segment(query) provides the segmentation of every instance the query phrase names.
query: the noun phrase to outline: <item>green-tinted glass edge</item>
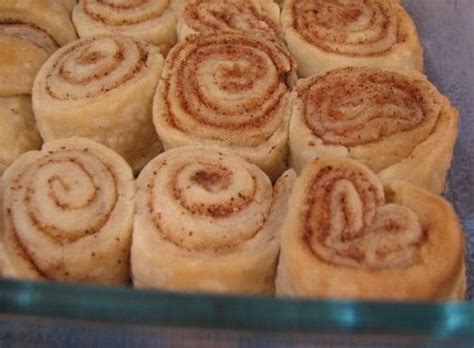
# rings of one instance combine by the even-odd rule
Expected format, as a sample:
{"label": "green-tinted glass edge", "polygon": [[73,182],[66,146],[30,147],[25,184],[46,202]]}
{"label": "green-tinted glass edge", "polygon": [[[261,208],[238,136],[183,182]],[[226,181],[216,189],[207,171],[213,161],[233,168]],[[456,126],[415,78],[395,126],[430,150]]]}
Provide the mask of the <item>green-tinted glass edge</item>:
{"label": "green-tinted glass edge", "polygon": [[131,324],[213,328],[286,332],[305,332],[325,334],[351,333],[356,334],[399,335],[427,335],[435,337],[474,337],[474,304],[467,302],[437,303],[386,303],[343,301],[326,301],[279,299],[267,297],[250,297],[182,294],[158,291],[145,291],[126,288],[87,286],[74,284],[42,283],[2,280],[0,284],[0,312],[4,314],[27,315]]}

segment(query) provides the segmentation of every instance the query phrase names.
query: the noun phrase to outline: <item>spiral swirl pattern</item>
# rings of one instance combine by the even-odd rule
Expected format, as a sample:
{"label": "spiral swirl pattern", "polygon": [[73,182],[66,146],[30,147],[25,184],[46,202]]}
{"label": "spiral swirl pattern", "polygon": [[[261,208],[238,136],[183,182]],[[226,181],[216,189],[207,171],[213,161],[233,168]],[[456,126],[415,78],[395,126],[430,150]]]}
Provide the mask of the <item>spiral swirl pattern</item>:
{"label": "spiral swirl pattern", "polygon": [[[245,33],[249,31],[256,31],[262,34],[269,34],[276,38],[280,36],[277,21],[271,16],[270,9],[263,8],[263,4],[258,1],[234,0],[188,0],[185,5],[181,15],[179,25],[188,27],[193,32],[205,33],[228,32],[234,32]],[[274,12],[278,14],[279,10],[276,4],[272,4],[275,5]]]}
{"label": "spiral swirl pattern", "polygon": [[86,137],[100,142],[116,151],[126,159],[136,171],[141,169],[148,160],[156,155],[162,148],[152,124],[152,108],[153,96],[163,64],[163,59],[157,47],[149,44],[135,41],[131,37],[115,35],[82,39],[60,49],[44,64],[37,75],[33,89],[33,105],[39,128],[44,139],[50,140],[72,136]]}
{"label": "spiral swirl pattern", "polygon": [[[28,179],[22,180],[20,185],[25,185],[25,190],[20,202],[24,209],[12,211],[15,226],[20,221],[29,221],[32,226],[37,226],[38,230],[52,238],[59,244],[72,243],[88,235],[98,233],[110,216],[118,198],[115,178],[111,170],[96,158],[83,152],[63,150],[63,152],[50,154],[30,167]],[[23,246],[26,251],[28,246]]]}
{"label": "spiral swirl pattern", "polygon": [[273,187],[268,177],[256,166],[251,164],[227,149],[215,146],[184,146],[163,153],[147,165],[137,180],[138,189],[131,256],[132,273],[134,285],[138,287],[162,288],[183,291],[206,291],[232,293],[271,294],[274,290],[274,279],[279,246],[279,229],[286,214],[287,202],[295,175],[291,170],[285,173]]}
{"label": "spiral swirl pattern", "polygon": [[52,98],[63,100],[93,98],[119,87],[134,78],[143,74],[148,62],[148,47],[122,36],[98,38],[81,40],[70,46],[55,57],[55,61],[46,78],[45,87]]}
{"label": "spiral swirl pattern", "polygon": [[154,44],[160,47],[161,51],[165,54],[176,41],[176,17],[175,13],[178,0],[135,0],[131,1],[117,0],[83,0],[73,9],[72,18],[74,23],[81,38],[96,36],[102,34],[118,34],[131,36],[138,40]]}
{"label": "spiral swirl pattern", "polygon": [[[260,166],[271,176],[276,176],[261,165],[266,156],[283,153],[287,138],[286,134],[289,115],[289,88],[286,75],[292,70],[293,63],[288,53],[273,41],[236,34],[216,35],[197,35],[178,45],[171,51],[166,61],[162,80],[158,87],[154,105],[154,122],[158,132],[166,148],[199,143],[215,143],[232,147],[254,163]],[[281,174],[281,170],[277,169],[277,175]],[[283,162],[283,158],[275,161]]]}
{"label": "spiral swirl pattern", "polygon": [[[297,179],[290,200],[291,209],[288,213],[281,237],[281,248],[276,280],[276,295],[331,298],[386,300],[433,300],[463,298],[464,270],[464,240],[454,209],[441,197],[403,181],[394,182],[384,187],[377,175],[360,162],[350,159],[325,158],[314,160],[308,164]],[[385,192],[391,194],[385,198]]]}
{"label": "spiral swirl pattern", "polygon": [[[7,215],[7,246],[19,252],[14,257],[21,256],[22,262],[26,262],[32,270],[43,278],[61,280],[80,280],[87,279],[88,275],[74,268],[74,262],[82,262],[82,268],[91,261],[97,263],[91,267],[100,268],[104,258],[112,261],[116,270],[106,270],[107,274],[97,276],[98,270],[91,270],[90,281],[107,282],[107,277],[115,275],[119,281],[123,281],[128,252],[126,248],[130,238],[133,205],[127,201],[133,197],[133,190],[131,170],[120,158],[109,150],[92,141],[79,138],[55,142],[46,145],[42,152],[32,152],[25,155],[7,172],[5,204]],[[104,237],[109,245],[104,247]]]}
{"label": "spiral swirl pattern", "polygon": [[228,251],[239,246],[255,237],[264,226],[272,204],[272,185],[268,178],[256,167],[234,156],[229,156],[226,152],[185,148],[181,151],[172,151],[160,156],[160,160],[153,163],[153,174],[147,180],[148,195],[147,205],[157,232],[167,241],[181,248],[198,252],[218,252]]}
{"label": "spiral swirl pattern", "polygon": [[409,266],[417,261],[417,245],[423,241],[423,232],[415,214],[406,208],[395,204],[385,204],[383,190],[375,177],[365,167],[334,161],[327,161],[313,170],[305,201],[303,238],[316,256],[327,262],[341,266],[377,269]]}
{"label": "spiral swirl pattern", "polygon": [[286,74],[291,68],[291,58],[281,49],[271,43],[240,35],[229,35],[218,36],[197,36],[173,50],[167,60],[167,75],[165,75],[165,96],[169,105],[169,111],[166,116],[167,122],[183,132],[193,135],[228,141],[235,145],[255,146],[269,138],[282,122],[281,107],[283,98],[288,91],[288,87],[285,81]]}
{"label": "spiral swirl pattern", "polygon": [[417,139],[419,143],[431,134],[440,115],[438,101],[432,96],[432,89],[427,82],[421,79],[415,79],[398,74],[374,69],[362,68],[348,68],[331,72],[320,78],[315,78],[297,89],[304,106],[304,117],[307,127],[319,138],[329,145],[340,145],[348,147],[377,143],[387,138],[418,129],[420,133]]}
{"label": "spiral swirl pattern", "polygon": [[443,190],[457,132],[458,113],[444,96],[421,74],[414,72],[402,74],[376,68],[362,67],[349,67],[330,71],[324,75],[300,80],[296,89],[297,97],[293,107],[289,131],[289,136],[292,166],[299,171],[312,159],[326,157],[352,158],[362,162],[380,175],[384,184],[396,180],[405,180],[437,193]]}
{"label": "spiral swirl pattern", "polygon": [[404,42],[408,35],[405,26],[400,23],[405,19],[398,8],[400,2],[391,0],[363,0],[351,1],[343,0],[329,1],[323,0],[309,1],[297,0],[292,2],[293,28],[308,42],[324,51],[353,56],[367,56],[384,54],[396,45]]}

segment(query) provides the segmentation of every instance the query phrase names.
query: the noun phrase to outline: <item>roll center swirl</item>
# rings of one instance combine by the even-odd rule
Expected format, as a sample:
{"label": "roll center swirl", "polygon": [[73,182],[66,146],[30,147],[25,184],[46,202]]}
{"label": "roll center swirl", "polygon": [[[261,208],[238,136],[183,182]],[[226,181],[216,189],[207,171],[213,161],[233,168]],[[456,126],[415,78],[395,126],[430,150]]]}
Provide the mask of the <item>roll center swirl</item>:
{"label": "roll center swirl", "polygon": [[418,82],[412,82],[402,76],[386,72],[382,73],[348,73],[350,68],[329,73],[309,85],[299,89],[299,95],[303,102],[305,122],[312,133],[329,145],[340,145],[349,147],[374,143],[398,134],[418,129],[420,133],[418,136],[420,141],[427,137],[433,129],[439,116],[439,109],[433,102],[432,96],[424,92],[423,85]]}
{"label": "roll center swirl", "polygon": [[234,145],[255,146],[267,140],[276,131],[283,121],[282,112],[286,95],[289,89],[286,83],[286,75],[291,68],[291,58],[273,42],[236,34],[226,34],[218,37],[214,35],[203,35],[195,36],[174,48],[166,60],[170,71],[163,93],[169,110],[168,123],[182,132],[204,138],[223,141]]}
{"label": "roll center swirl", "polygon": [[320,169],[312,182],[307,200],[307,205],[304,238],[312,252],[324,261],[341,266],[361,268],[378,269],[406,267],[416,262],[418,253],[417,247],[423,240],[423,231],[415,214],[405,207],[395,204],[386,204],[382,190],[378,187],[373,185],[363,173],[350,169],[335,168],[331,166],[327,166]]}
{"label": "roll center swirl", "polygon": [[118,196],[115,177],[110,169],[94,157],[83,152],[65,151],[61,153],[53,153],[45,157],[30,168],[28,176],[22,179],[21,189],[25,189],[23,198],[18,200],[13,206],[12,213],[14,224],[21,231],[21,225],[29,221],[40,231],[60,244],[72,243],[88,235],[98,233],[107,221],[115,206]]}
{"label": "roll center swirl", "polygon": [[215,192],[220,191],[228,187],[230,183],[231,177],[231,173],[227,171],[223,170],[219,168],[215,168],[214,170],[209,170],[207,171],[203,170],[199,170],[191,177],[191,181],[196,184],[199,185],[209,192]]}
{"label": "roll center swirl", "polygon": [[[207,149],[205,155],[197,159],[187,158],[188,153],[184,152],[177,155],[177,149],[175,153],[155,164],[153,171],[149,178],[147,188],[150,192],[148,207],[150,216],[161,237],[185,250],[208,252],[221,252],[233,248],[254,237],[263,226],[271,206],[272,190],[271,183],[255,168],[233,162],[235,157],[224,157]],[[237,162],[242,161],[237,157]]]}
{"label": "roll center swirl", "polygon": [[126,37],[105,37],[97,40],[81,40],[57,57],[56,62],[46,78],[46,90],[56,99],[65,100],[91,98],[105,93],[116,88],[130,80],[142,72],[146,67],[148,55],[143,47]]}
{"label": "roll center swirl", "polygon": [[405,34],[399,23],[398,13],[395,7],[390,1],[368,0],[349,1],[345,0],[318,0],[312,1],[296,0],[293,5],[292,12],[294,20],[293,25],[296,31],[308,42],[325,51],[352,56],[366,56],[383,54],[392,49],[395,44],[404,40]]}

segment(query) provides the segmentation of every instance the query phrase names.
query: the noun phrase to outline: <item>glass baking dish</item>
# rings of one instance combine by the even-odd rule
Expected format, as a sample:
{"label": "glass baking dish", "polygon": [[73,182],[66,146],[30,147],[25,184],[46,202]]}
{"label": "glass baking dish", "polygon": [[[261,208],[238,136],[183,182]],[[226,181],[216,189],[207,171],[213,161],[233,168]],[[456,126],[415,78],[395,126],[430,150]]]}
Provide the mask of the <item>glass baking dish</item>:
{"label": "glass baking dish", "polygon": [[[53,283],[38,283],[0,280],[0,344],[39,343],[57,345],[83,346],[93,337],[114,346],[117,341],[130,345],[157,343],[177,345],[206,346],[213,344],[230,346],[251,345],[269,345],[278,346],[314,344],[330,344],[340,347],[349,342],[364,346],[397,345],[421,346],[421,342],[430,342],[429,347],[450,342],[456,346],[469,346],[469,342],[474,340],[474,305],[470,301],[455,303],[385,303],[345,301],[284,300],[271,298],[204,295],[188,295],[156,291],[138,291],[131,288],[115,288]],[[460,133],[445,195],[454,203],[463,223],[467,242],[466,258],[468,278],[468,301],[474,296],[474,41],[474,0],[410,0],[404,4],[415,19],[425,51],[425,72],[442,92],[448,95],[461,112]]]}

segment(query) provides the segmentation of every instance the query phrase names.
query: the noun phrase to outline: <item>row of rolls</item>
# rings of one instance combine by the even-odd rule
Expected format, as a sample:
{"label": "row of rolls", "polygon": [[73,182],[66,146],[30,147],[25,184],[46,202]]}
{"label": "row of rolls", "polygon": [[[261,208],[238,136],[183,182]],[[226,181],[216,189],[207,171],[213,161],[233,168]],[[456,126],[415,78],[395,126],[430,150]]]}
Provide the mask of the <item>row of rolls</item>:
{"label": "row of rolls", "polygon": [[465,287],[463,234],[452,206],[438,195],[443,191],[457,134],[458,112],[424,75],[422,51],[414,23],[397,0],[315,1],[287,0],[280,5],[268,0],[70,0],[5,0],[0,3],[0,172],[4,172],[1,183],[3,272],[6,277],[120,284],[132,281],[135,286],[176,290],[328,297],[395,299],[462,299]]}
{"label": "row of rolls", "polygon": [[455,211],[450,204],[438,195],[403,181],[395,181],[385,188],[379,177],[365,165],[352,159],[331,158],[312,160],[298,178],[293,168],[286,171],[273,183],[261,169],[227,148],[214,146],[184,146],[162,153],[148,163],[135,181],[131,168],[122,157],[105,146],[87,138],[68,138],[45,143],[40,151],[27,152],[4,173],[1,186],[3,203],[2,270],[4,277],[109,284],[127,284],[130,279],[135,287],[191,292],[210,292],[327,298],[388,299],[395,300],[433,300],[462,299],[465,293],[464,240]]}
{"label": "row of rolls", "polygon": [[[422,61],[420,45],[414,24],[397,1],[311,2],[311,7],[304,1],[287,1],[281,15],[282,21],[287,12],[316,14],[312,21],[308,18],[307,28],[328,37],[317,39],[334,45],[331,50],[306,38],[312,49],[300,47],[291,50],[291,41],[276,21],[280,12],[277,4],[270,1],[259,2],[198,0],[176,4],[155,0],[144,0],[130,5],[119,1],[79,1],[71,15],[84,12],[92,18],[103,18],[101,29],[107,28],[107,17],[116,24],[113,30],[77,40],[66,6],[58,0],[21,1],[1,2],[0,14],[6,18],[0,28],[0,111],[10,116],[1,119],[0,170],[5,170],[22,152],[38,148],[42,141],[74,136],[91,138],[111,148],[123,156],[136,172],[161,151],[185,145],[214,144],[227,146],[261,168],[274,180],[290,165],[299,172],[310,158],[332,156],[352,158],[362,162],[381,175],[384,182],[402,178],[437,193],[442,192],[457,133],[458,113],[421,72],[421,63],[410,64],[412,54]],[[140,26],[156,20],[175,7],[181,9],[177,27],[187,34],[169,52],[158,47],[159,42],[138,35],[126,25],[151,33]],[[305,64],[296,54],[314,51],[307,63],[321,69],[307,74],[300,71]],[[34,31],[42,25],[54,32],[46,23],[53,20],[62,36],[44,35]],[[336,65],[325,66],[325,54]],[[54,44],[71,42],[58,50]],[[296,30],[295,18],[289,31]],[[115,35],[116,30],[129,36]],[[402,41],[389,41],[392,36]],[[74,20],[79,33],[80,24]]]}

